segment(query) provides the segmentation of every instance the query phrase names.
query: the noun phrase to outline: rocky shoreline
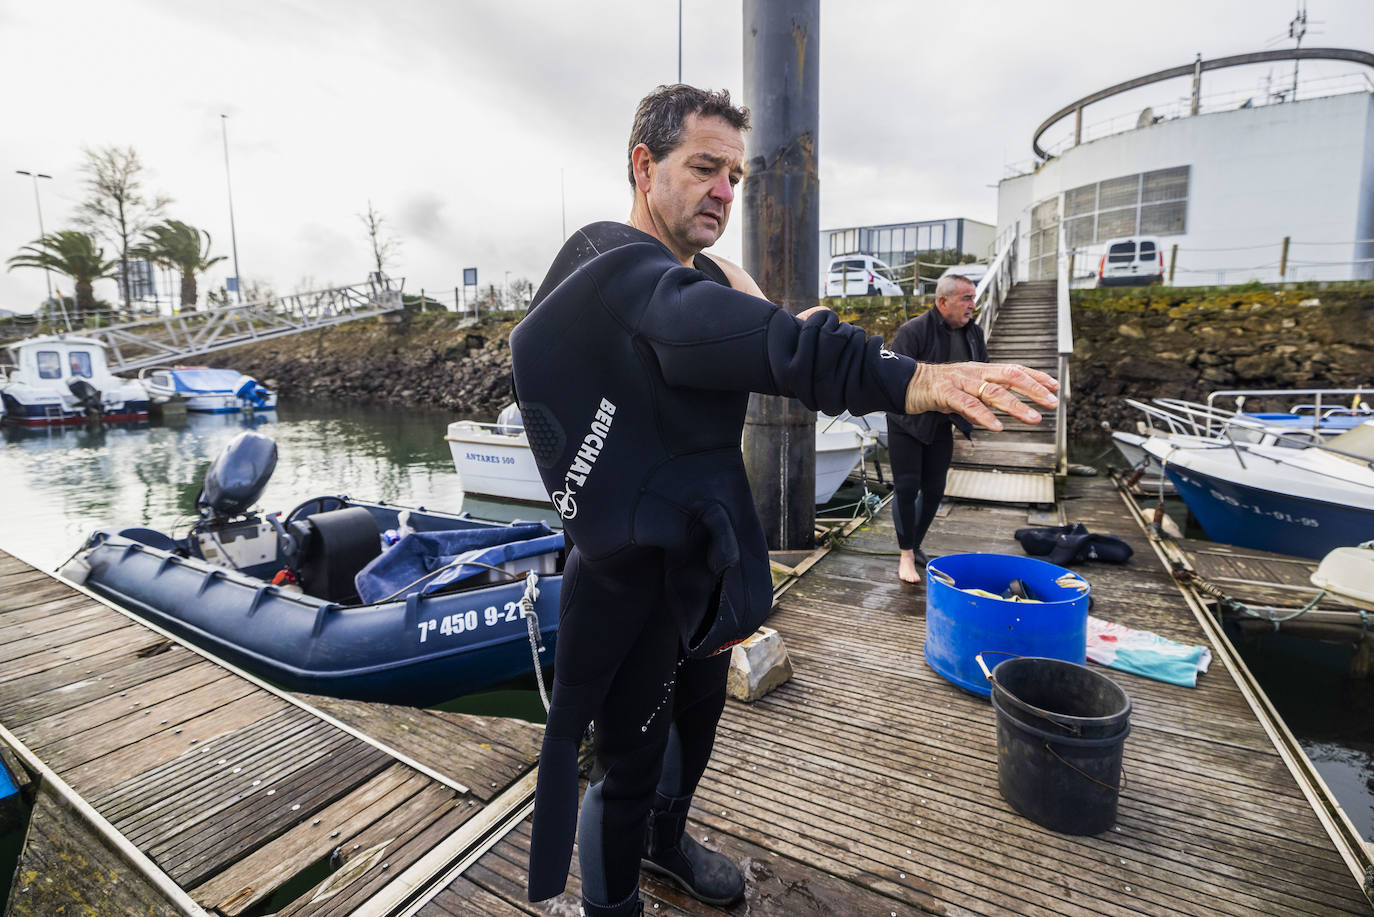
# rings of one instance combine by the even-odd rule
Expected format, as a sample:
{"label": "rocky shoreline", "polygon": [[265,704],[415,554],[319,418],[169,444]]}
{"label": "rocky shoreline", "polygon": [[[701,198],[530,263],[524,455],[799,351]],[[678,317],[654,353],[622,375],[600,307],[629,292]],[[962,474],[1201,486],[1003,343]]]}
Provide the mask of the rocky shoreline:
{"label": "rocky shoreline", "polygon": [[[1369,385],[1374,379],[1374,284],[1338,290],[1193,290],[1173,288],[1074,292],[1075,351],[1071,363],[1070,433],[1099,436],[1104,422],[1118,429],[1136,419],[1122,398],[1176,397],[1199,401],[1215,389],[1266,387],[1327,388]],[[247,372],[279,391],[287,399],[348,399],[403,408],[421,406],[451,411],[454,416],[491,420],[512,398],[508,337],[518,318],[493,317],[474,323],[447,312],[403,313],[397,318],[350,323],[212,354],[206,362]],[[888,339],[905,318],[919,314],[923,307],[912,301],[894,298],[839,302],[841,317]]]}

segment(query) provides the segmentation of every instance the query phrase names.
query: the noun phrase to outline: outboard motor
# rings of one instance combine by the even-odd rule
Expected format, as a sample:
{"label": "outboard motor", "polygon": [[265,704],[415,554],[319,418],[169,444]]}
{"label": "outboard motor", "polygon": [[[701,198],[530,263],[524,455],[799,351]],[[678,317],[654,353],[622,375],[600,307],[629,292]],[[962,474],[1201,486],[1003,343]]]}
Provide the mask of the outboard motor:
{"label": "outboard motor", "polygon": [[72,379],[66,384],[79,405],[84,409],[87,418],[96,419],[103,415],[103,406],[101,392],[90,383],[82,379]]}
{"label": "outboard motor", "polygon": [[270,437],[251,431],[245,431],[232,439],[213,462],[206,474],[201,491],[197,498],[197,508],[203,520],[222,521],[246,513],[261,495],[274,471],[277,460],[277,446]]}
{"label": "outboard motor", "polygon": [[200,520],[192,531],[192,540],[205,560],[256,575],[261,572],[252,569],[262,564],[267,571],[276,567],[278,555],[277,534],[272,524],[249,510],[261,495],[271,477],[277,461],[277,446],[271,438],[252,431],[245,431],[234,438],[211,464],[196,500]]}
{"label": "outboard motor", "polygon": [[241,399],[257,408],[262,408],[267,404],[269,391],[254,379],[245,375],[240,377],[235,392],[236,397]]}

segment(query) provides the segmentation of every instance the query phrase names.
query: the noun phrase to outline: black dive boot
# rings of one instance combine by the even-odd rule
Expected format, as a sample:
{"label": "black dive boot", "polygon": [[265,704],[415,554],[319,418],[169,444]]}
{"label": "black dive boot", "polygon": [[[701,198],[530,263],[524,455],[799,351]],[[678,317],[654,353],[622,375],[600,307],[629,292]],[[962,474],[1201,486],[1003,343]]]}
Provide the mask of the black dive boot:
{"label": "black dive boot", "polygon": [[657,793],[649,817],[644,856],[641,861],[642,868],[673,879],[692,896],[706,903],[721,906],[733,904],[744,896],[745,880],[738,866],[726,856],[703,847],[686,832],[686,820],[692,797],[666,797]]}
{"label": "black dive boot", "polygon": [[637,889],[633,896],[618,904],[607,906],[593,904],[583,897],[581,900],[581,916],[586,917],[642,917],[643,911],[643,905]]}

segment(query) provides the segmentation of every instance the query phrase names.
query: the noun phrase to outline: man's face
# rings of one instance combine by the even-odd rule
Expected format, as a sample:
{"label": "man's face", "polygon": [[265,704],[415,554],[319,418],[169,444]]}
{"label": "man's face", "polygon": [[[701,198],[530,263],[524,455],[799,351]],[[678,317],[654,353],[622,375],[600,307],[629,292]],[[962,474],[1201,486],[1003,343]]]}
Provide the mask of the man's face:
{"label": "man's face", "polygon": [[681,143],[658,162],[648,162],[649,189],[645,192],[649,210],[660,239],[684,261],[714,244],[725,230],[737,185],[743,176],[744,140],[741,132],[722,119],[692,114],[685,119]]}
{"label": "man's face", "polygon": [[967,281],[959,281],[953,293],[948,296],[938,296],[936,302],[936,308],[949,326],[953,328],[961,328],[973,318],[975,286]]}

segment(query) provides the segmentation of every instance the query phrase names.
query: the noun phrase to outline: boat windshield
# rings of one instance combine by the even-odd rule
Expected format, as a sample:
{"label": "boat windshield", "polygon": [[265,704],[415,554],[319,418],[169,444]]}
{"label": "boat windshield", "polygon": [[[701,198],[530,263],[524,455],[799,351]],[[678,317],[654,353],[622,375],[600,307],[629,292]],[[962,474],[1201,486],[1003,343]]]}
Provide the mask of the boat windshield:
{"label": "boat windshield", "polygon": [[1367,464],[1374,465],[1374,421],[1367,421],[1350,430],[1329,439],[1322,448],[1349,458],[1355,459]]}

